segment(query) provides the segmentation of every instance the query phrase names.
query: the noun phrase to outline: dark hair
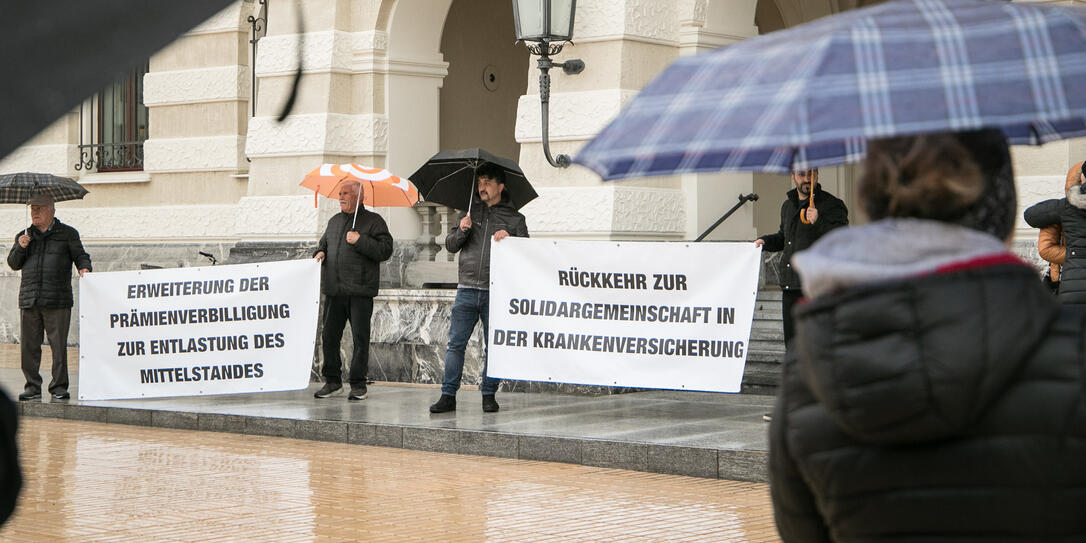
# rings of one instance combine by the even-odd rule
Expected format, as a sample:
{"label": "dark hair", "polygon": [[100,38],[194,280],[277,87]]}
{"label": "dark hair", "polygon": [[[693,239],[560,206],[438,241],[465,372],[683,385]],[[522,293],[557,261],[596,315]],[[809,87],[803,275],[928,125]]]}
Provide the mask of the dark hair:
{"label": "dark hair", "polygon": [[498,183],[504,185],[506,180],[504,169],[497,165],[489,162],[485,162],[476,169],[476,179],[486,177],[494,180]]}
{"label": "dark hair", "polygon": [[1015,209],[1013,178],[1010,155],[1003,132],[993,129],[984,129],[975,131],[932,133],[873,140],[869,142],[858,194],[868,217],[873,220],[891,217],[910,217],[957,223],[990,232],[1002,238],[1009,235]]}

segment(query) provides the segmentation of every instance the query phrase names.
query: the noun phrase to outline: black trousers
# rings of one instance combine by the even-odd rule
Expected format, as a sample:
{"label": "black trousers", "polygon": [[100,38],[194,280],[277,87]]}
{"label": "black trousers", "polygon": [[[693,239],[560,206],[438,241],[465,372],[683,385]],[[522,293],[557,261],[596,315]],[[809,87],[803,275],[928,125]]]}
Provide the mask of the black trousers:
{"label": "black trousers", "polygon": [[784,337],[787,351],[790,347],[795,334],[793,308],[804,295],[800,289],[782,289],[782,306]]}
{"label": "black trousers", "polygon": [[70,325],[71,308],[49,308],[34,307],[20,310],[21,368],[26,381],[25,392],[40,392],[42,387],[42,378],[39,373],[41,362],[43,336],[47,336],[52,355],[51,381],[48,387],[49,392],[56,393],[68,392],[69,382],[67,352],[67,341]]}
{"label": "black trousers", "polygon": [[323,363],[322,374],[327,383],[342,383],[342,360],[340,354],[340,344],[346,323],[350,322],[352,332],[353,348],[349,370],[348,382],[353,385],[364,385],[368,370],[368,361],[371,319],[373,308],[373,298],[360,296],[327,296],[325,302],[325,317],[322,338]]}

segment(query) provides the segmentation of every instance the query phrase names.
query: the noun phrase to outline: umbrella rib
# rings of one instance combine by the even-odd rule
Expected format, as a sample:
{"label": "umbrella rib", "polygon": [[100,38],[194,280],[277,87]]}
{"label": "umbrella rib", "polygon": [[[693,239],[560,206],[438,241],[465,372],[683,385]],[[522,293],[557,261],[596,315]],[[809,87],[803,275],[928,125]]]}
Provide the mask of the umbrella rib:
{"label": "umbrella rib", "polygon": [[435,186],[442,181],[472,166],[468,165],[463,167],[436,180],[434,183]]}

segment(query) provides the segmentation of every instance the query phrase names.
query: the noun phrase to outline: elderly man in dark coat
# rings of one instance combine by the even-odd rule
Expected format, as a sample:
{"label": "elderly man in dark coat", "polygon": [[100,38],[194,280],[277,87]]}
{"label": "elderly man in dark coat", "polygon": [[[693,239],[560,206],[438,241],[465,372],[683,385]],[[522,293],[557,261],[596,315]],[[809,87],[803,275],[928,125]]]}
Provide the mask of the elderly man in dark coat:
{"label": "elderly man in dark coat", "polygon": [[321,370],[326,383],[313,395],[317,398],[325,398],[342,389],[342,360],[340,354],[340,344],[347,321],[351,324],[353,347],[348,379],[350,386],[348,400],[365,400],[368,391],[366,383],[373,299],[377,295],[380,281],[380,262],[390,259],[393,249],[393,239],[382,217],[359,206],[360,186],[357,181],[346,181],[340,186],[339,199],[341,212],[331,218],[314,254],[314,258],[322,264],[321,289],[325,297],[325,311],[322,338],[323,365]]}
{"label": "elderly man in dark coat", "polygon": [[42,378],[40,374],[41,350],[43,335],[48,337],[52,355],[51,381],[48,388],[54,400],[70,399],[67,359],[67,338],[69,333],[71,312],[74,302],[71,280],[73,263],[80,277],[91,270],[91,258],[83,248],[78,231],[56,219],[53,199],[46,196],[35,196],[30,202],[32,226],[18,233],[8,256],[8,263],[12,270],[22,271],[19,298],[20,322],[21,365],[26,382],[24,390],[19,396],[20,401],[41,398]]}

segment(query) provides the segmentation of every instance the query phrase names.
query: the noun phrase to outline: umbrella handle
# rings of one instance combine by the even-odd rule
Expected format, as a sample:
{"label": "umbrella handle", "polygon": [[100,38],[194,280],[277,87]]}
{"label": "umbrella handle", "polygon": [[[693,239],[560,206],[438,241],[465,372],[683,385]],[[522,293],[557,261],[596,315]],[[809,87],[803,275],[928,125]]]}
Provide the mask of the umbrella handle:
{"label": "umbrella handle", "polygon": [[807,219],[807,209],[814,209],[817,211],[814,200],[814,193],[813,191],[809,197],[809,203],[807,207],[801,211],[800,215],[800,219],[803,224],[812,224],[812,222]]}

